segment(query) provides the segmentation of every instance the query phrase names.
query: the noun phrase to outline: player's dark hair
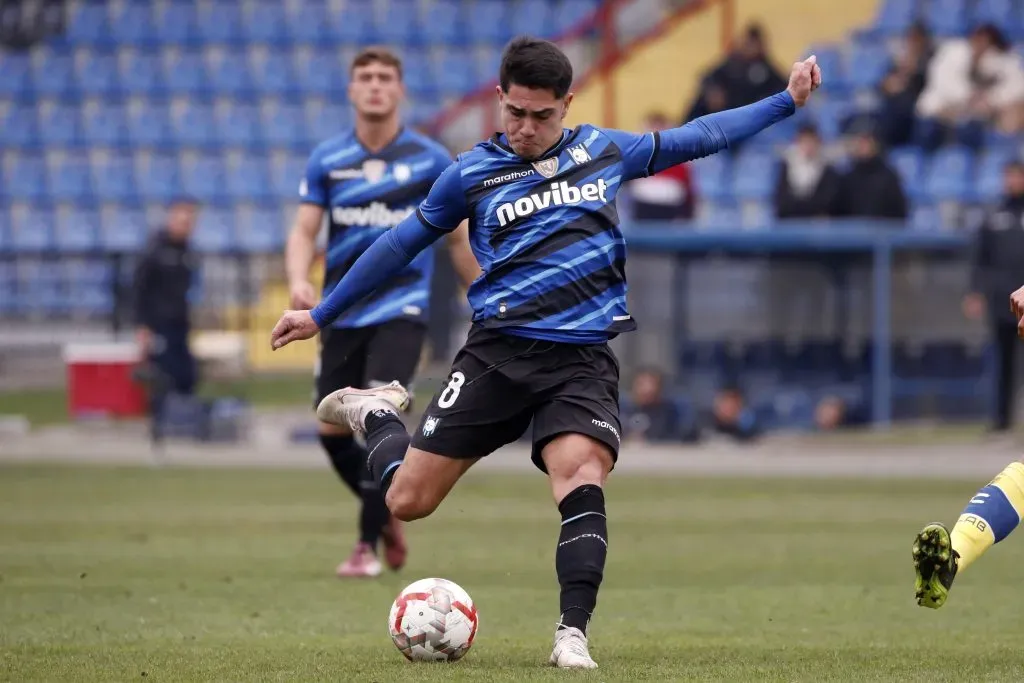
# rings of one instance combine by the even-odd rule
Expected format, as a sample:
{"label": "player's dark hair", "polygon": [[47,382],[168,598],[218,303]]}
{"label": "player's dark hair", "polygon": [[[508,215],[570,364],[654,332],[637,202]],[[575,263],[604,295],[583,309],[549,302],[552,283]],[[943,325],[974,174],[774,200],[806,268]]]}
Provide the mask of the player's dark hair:
{"label": "player's dark hair", "polygon": [[350,68],[350,75],[358,68],[370,65],[376,63],[395,68],[398,72],[399,80],[402,80],[403,73],[402,62],[398,55],[388,48],[381,46],[369,46],[364,48],[356,54],[352,61]]}
{"label": "player's dark hair", "polygon": [[552,91],[557,99],[561,99],[569,92],[573,78],[573,68],[568,58],[562,50],[552,42],[527,36],[518,36],[508,43],[502,55],[499,78],[501,89],[506,93],[513,84],[532,89],[543,89]]}

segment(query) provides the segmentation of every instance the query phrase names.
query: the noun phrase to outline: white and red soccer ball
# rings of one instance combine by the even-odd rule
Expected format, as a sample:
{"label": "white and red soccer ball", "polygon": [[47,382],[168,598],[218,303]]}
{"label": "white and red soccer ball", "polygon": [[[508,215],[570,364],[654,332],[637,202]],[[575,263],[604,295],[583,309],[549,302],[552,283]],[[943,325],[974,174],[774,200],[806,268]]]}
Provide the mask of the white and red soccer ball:
{"label": "white and red soccer ball", "polygon": [[438,578],[428,578],[414,582],[401,591],[394,602],[390,612],[388,626],[392,640],[405,657],[411,661],[458,661],[471,649],[478,627],[479,621],[476,608],[467,592],[454,582]]}

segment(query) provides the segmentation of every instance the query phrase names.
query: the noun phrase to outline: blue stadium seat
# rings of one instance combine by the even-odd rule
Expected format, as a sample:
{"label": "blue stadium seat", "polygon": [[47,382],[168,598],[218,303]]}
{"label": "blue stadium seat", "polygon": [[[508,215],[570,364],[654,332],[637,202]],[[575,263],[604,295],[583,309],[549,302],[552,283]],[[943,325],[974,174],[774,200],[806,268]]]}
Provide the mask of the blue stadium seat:
{"label": "blue stadium seat", "polygon": [[228,197],[234,201],[258,201],[271,199],[271,187],[269,175],[262,159],[244,157],[230,160],[226,170],[226,189]]}
{"label": "blue stadium seat", "polygon": [[768,200],[773,194],[778,162],[773,154],[751,149],[740,154],[735,163],[733,182],[733,193],[736,198],[744,200]]}
{"label": "blue stadium seat", "polygon": [[423,43],[425,35],[418,23],[417,10],[417,2],[413,0],[391,0],[386,3],[381,3],[383,12],[378,30],[381,41],[387,44],[393,44],[405,46],[415,46]]}
{"label": "blue stadium seat", "polygon": [[555,9],[553,18],[554,22],[555,35],[561,35],[573,29],[594,14],[599,3],[588,0],[561,0]]}
{"label": "blue stadium seat", "polygon": [[137,195],[137,190],[135,186],[135,165],[131,156],[123,154],[105,155],[99,159],[94,160],[92,167],[92,178],[97,197],[102,202],[125,202],[134,201]]}
{"label": "blue stadium seat", "polygon": [[288,155],[275,155],[271,162],[270,171],[271,188],[275,197],[286,200],[293,200],[297,198],[300,183],[305,175],[307,156],[299,154],[290,154]]}
{"label": "blue stadium seat", "polygon": [[242,3],[232,0],[216,0],[200,5],[197,22],[199,41],[203,43],[233,46],[242,44],[244,40],[242,28]]}
{"label": "blue stadium seat", "polygon": [[136,156],[136,168],[138,172],[138,187],[143,198],[148,202],[167,203],[182,193],[181,184],[181,173],[177,157],[172,155],[156,154],[144,154]]}
{"label": "blue stadium seat", "polygon": [[856,104],[845,98],[833,94],[812,103],[808,108],[810,116],[816,126],[823,141],[829,143],[837,140],[842,136],[844,123],[848,117],[856,112]]}
{"label": "blue stadium seat", "polygon": [[240,205],[235,212],[235,223],[237,234],[238,246],[244,251],[252,253],[279,253],[284,246],[287,227],[280,212],[274,209],[247,205]]}
{"label": "blue stadium seat", "polygon": [[308,145],[305,135],[302,108],[297,105],[279,103],[265,103],[261,108],[261,120],[264,140],[269,145],[274,147],[303,149]]}
{"label": "blue stadium seat", "polygon": [[164,52],[163,67],[164,84],[171,95],[184,96],[200,96],[206,94],[209,88],[204,61],[198,52],[190,51],[186,52]]}
{"label": "blue stadium seat", "polygon": [[124,109],[121,105],[98,101],[90,101],[84,106],[82,114],[83,132],[83,140],[85,145],[91,147],[119,147],[127,143],[127,122]]}
{"label": "blue stadium seat", "polygon": [[891,63],[891,58],[884,42],[874,41],[856,41],[850,45],[845,73],[850,87],[857,89],[867,89],[874,90],[888,71]]}
{"label": "blue stadium seat", "polygon": [[60,280],[60,270],[50,263],[27,259],[17,266],[17,275],[19,295],[16,305],[22,312],[37,316],[67,313],[68,293]]}
{"label": "blue stadium seat", "polygon": [[61,277],[65,284],[63,290],[68,295],[64,305],[73,316],[107,316],[113,311],[114,303],[112,284],[113,267],[110,262],[102,259],[71,259],[61,264]]}
{"label": "blue stadium seat", "polygon": [[821,93],[844,93],[848,88],[845,65],[840,49],[833,45],[818,44],[810,47],[807,52],[808,55],[812,54],[816,55],[817,62],[821,69],[823,76]]}
{"label": "blue stadium seat", "polygon": [[56,53],[43,49],[34,54],[33,73],[33,87],[37,96],[57,98],[72,98],[77,94],[76,89],[73,58],[70,54]]}
{"label": "blue stadium seat", "polygon": [[1005,148],[990,148],[983,154],[978,157],[975,172],[972,176],[974,180],[974,190],[972,200],[987,203],[996,201],[1003,195],[1003,174],[1006,163],[1013,158],[1013,150]]}
{"label": "blue stadium seat", "polygon": [[114,43],[120,46],[130,46],[146,48],[154,46],[157,42],[157,34],[155,28],[150,4],[143,2],[125,2],[111,8],[110,32]]}
{"label": "blue stadium seat", "polygon": [[318,3],[299,3],[291,7],[285,14],[287,36],[293,44],[305,46],[330,46],[333,41],[325,6]]}
{"label": "blue stadium seat", "polygon": [[262,130],[260,122],[260,114],[258,105],[229,101],[218,104],[214,111],[215,127],[215,139],[221,144],[231,147],[241,147],[257,150],[263,148]]}
{"label": "blue stadium seat", "polygon": [[973,8],[973,13],[969,25],[975,25],[983,23],[993,23],[1008,33],[1011,38],[1020,40],[1024,26],[1024,10],[1016,0],[978,0]]}
{"label": "blue stadium seat", "polygon": [[80,124],[78,106],[69,104],[49,103],[40,107],[39,130],[41,138],[48,147],[75,147],[80,145],[82,141],[82,133]]}
{"label": "blue stadium seat", "polygon": [[501,58],[503,46],[497,45],[486,45],[481,47],[482,55],[475,62],[477,67],[476,71],[477,83],[478,87],[484,84],[497,82],[499,75]]}
{"label": "blue stadium seat", "polygon": [[148,224],[144,210],[122,206],[112,206],[103,210],[100,242],[103,249],[113,251],[133,252],[139,250],[144,245],[148,235]]}
{"label": "blue stadium seat", "polygon": [[966,32],[967,26],[967,0],[931,0],[926,6],[925,21],[932,33],[937,36],[944,37],[960,35]]}
{"label": "blue stadium seat", "polygon": [[77,85],[83,96],[113,97],[120,93],[117,58],[114,54],[91,53],[82,57],[78,60],[77,69]]}
{"label": "blue stadium seat", "polygon": [[197,226],[192,238],[194,248],[203,253],[221,253],[226,252],[234,248],[236,244],[234,215],[231,210],[208,208],[199,214]]}
{"label": "blue stadium seat", "polygon": [[506,43],[512,36],[510,17],[510,3],[485,1],[472,3],[467,9],[467,24],[471,29],[471,37],[478,42]]}
{"label": "blue stadium seat", "polygon": [[693,175],[698,191],[699,196],[713,202],[720,202],[731,198],[732,176],[730,159],[729,155],[720,154],[693,161],[689,164],[689,168]]}
{"label": "blue stadium seat", "polygon": [[437,88],[429,50],[411,47],[403,49],[402,53],[405,85],[409,94],[414,97],[431,95],[436,92]]}
{"label": "blue stadium seat", "polygon": [[50,159],[49,172],[51,195],[57,202],[67,202],[84,203],[92,201],[95,195],[92,187],[91,166],[88,159],[84,156],[72,155],[60,155]]}
{"label": "blue stadium seat", "polygon": [[432,96],[428,96],[421,99],[408,98],[408,104],[406,118],[409,123],[415,125],[425,124],[433,120],[445,109],[443,104]]}
{"label": "blue stadium seat", "polygon": [[37,252],[50,250],[54,245],[54,216],[51,208],[41,206],[17,207],[12,214],[11,246],[17,251]]}
{"label": "blue stadium seat", "polygon": [[552,38],[556,33],[556,25],[554,15],[554,4],[548,0],[522,0],[509,17],[509,26],[513,35],[536,35],[543,38]]}
{"label": "blue stadium seat", "polygon": [[447,95],[453,95],[458,96],[466,93],[474,89],[478,83],[476,71],[470,51],[462,49],[454,48],[443,52],[439,58],[436,69],[438,87]]}
{"label": "blue stadium seat", "polygon": [[0,149],[6,150],[15,149],[29,150],[37,148],[40,143],[35,106],[27,104],[22,105],[11,103],[0,109]]}
{"label": "blue stadium seat", "polygon": [[166,46],[183,47],[193,47],[201,43],[198,23],[197,10],[194,3],[171,0],[163,5],[155,12],[155,32],[156,40]]}
{"label": "blue stadium seat", "polygon": [[185,194],[196,198],[202,203],[218,203],[226,199],[226,171],[224,163],[220,155],[201,155],[193,158],[189,157],[182,160],[181,169],[182,188]]}
{"label": "blue stadium seat", "polygon": [[902,34],[918,16],[920,11],[920,0],[883,0],[876,16],[874,24],[875,30],[887,36]]}
{"label": "blue stadium seat", "polygon": [[241,24],[241,32],[245,41],[250,44],[273,45],[285,45],[288,41],[286,32],[288,21],[284,8],[283,3],[272,0],[267,0],[260,2],[246,2]]}
{"label": "blue stadium seat", "polygon": [[297,82],[300,90],[308,95],[318,95],[323,96],[336,95],[342,92],[346,80],[345,75],[345,66],[341,64],[335,51],[327,49],[299,53],[295,60],[295,70]]}
{"label": "blue stadium seat", "polygon": [[334,39],[341,42],[355,44],[370,44],[378,42],[379,38],[375,21],[374,0],[346,0],[342,11],[328,13],[328,27]]}
{"label": "blue stadium seat", "polygon": [[70,45],[79,46],[106,47],[111,44],[112,37],[110,31],[106,3],[77,2],[72,6],[74,10],[68,13],[64,37]]}
{"label": "blue stadium seat", "polygon": [[[317,144],[340,134],[344,131],[349,122],[349,109],[347,105],[339,104],[327,104],[307,101],[305,108],[306,129],[311,137],[316,140]],[[414,112],[414,108],[410,105],[409,110]]]}
{"label": "blue stadium seat", "polygon": [[7,164],[4,172],[5,180],[3,189],[10,200],[15,201],[39,201],[49,196],[49,185],[45,162],[39,155],[20,155],[15,157],[8,154]]}
{"label": "blue stadium seat", "polygon": [[889,155],[889,160],[900,177],[906,194],[913,201],[920,200],[924,195],[923,177],[924,173],[924,158],[920,150],[913,148],[894,149]]}
{"label": "blue stadium seat", "polygon": [[939,231],[942,227],[942,218],[940,212],[934,205],[918,203],[913,208],[911,212],[910,223],[912,229],[923,232],[934,231]]}
{"label": "blue stadium seat", "polygon": [[146,101],[131,102],[127,108],[128,139],[131,145],[137,147],[160,149],[166,148],[171,145],[172,135],[166,106]]}
{"label": "blue stadium seat", "polygon": [[464,4],[456,0],[435,0],[428,5],[421,5],[422,9],[418,18],[421,33],[434,44],[446,46],[465,44],[466,39],[466,32],[464,10]]}
{"label": "blue stadium seat", "polygon": [[210,88],[219,96],[238,98],[247,96],[253,92],[254,86],[249,70],[247,55],[244,51],[218,51],[207,59],[207,70]]}
{"label": "blue stadium seat", "polygon": [[165,92],[162,73],[163,69],[160,58],[157,54],[132,50],[121,50],[118,57],[121,86],[124,92],[140,97],[156,98]]}
{"label": "blue stadium seat", "polygon": [[290,97],[299,94],[299,85],[292,64],[291,53],[287,50],[259,47],[249,51],[248,64],[253,80],[258,85],[260,93],[264,96],[283,97]]}
{"label": "blue stadium seat", "polygon": [[926,170],[925,179],[925,193],[935,202],[939,202],[952,200],[963,201],[969,197],[970,189],[968,181],[973,165],[973,157],[970,150],[958,148],[943,148],[936,152],[932,158]]}
{"label": "blue stadium seat", "polygon": [[22,99],[31,97],[32,74],[31,65],[31,59],[28,53],[19,53],[11,51],[0,52],[0,99]]}
{"label": "blue stadium seat", "polygon": [[79,252],[97,250],[100,246],[100,229],[101,221],[99,213],[95,209],[70,206],[62,206],[57,209],[55,224],[55,244],[58,250],[69,252]]}

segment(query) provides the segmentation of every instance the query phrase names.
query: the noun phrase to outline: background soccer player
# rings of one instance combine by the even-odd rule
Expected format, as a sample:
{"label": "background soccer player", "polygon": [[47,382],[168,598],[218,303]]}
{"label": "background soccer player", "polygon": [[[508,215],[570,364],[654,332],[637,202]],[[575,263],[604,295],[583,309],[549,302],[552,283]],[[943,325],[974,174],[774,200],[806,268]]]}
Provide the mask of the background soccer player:
{"label": "background soccer player", "polygon": [[[354,127],[319,145],[312,153],[301,186],[301,204],[285,250],[292,308],[307,309],[316,305],[318,296],[309,279],[317,235],[327,211],[329,231],[325,261],[324,293],[330,293],[359,256],[383,233],[411,213],[452,158],[440,144],[403,127],[398,110],[404,96],[401,61],[385,48],[366,48],[352,60],[348,96],[356,114]],[[332,323],[321,335],[316,387],[316,403],[332,392],[346,386],[368,387],[393,381],[411,382],[423,345],[434,254],[425,251],[365,300]],[[383,534],[386,561],[395,570],[405,563],[406,549],[398,520],[391,518],[376,483],[368,476],[365,450],[346,427],[320,423],[320,441],[338,475],[362,501],[359,540],[349,558],[336,569],[340,576],[377,576],[382,570],[375,551]],[[450,247],[457,272],[468,285],[480,272],[468,245],[465,225],[450,234]]]}
{"label": "background soccer player", "polygon": [[[941,523],[930,523],[918,534],[913,543],[912,554],[916,576],[915,592],[918,605],[935,609],[945,604],[954,579],[993,545],[1004,539],[1019,525],[1024,509],[1024,457],[1021,461],[1013,462],[971,498],[951,531]],[[1010,310],[1017,319],[1019,337],[1024,338],[1024,286],[1011,293]]]}
{"label": "background soccer player", "polygon": [[615,198],[622,183],[726,148],[793,114],[822,80],[814,57],[794,65],[787,90],[748,106],[700,118],[678,129],[638,134],[583,125],[569,131],[562,126],[571,102],[572,67],[564,54],[551,42],[519,37],[505,47],[497,94],[504,131],[465,153],[444,171],[417,212],[372,245],[325,300],[311,311],[287,311],[272,333],[273,348],[313,335],[403,269],[418,253],[471,217],[471,246],[485,273],[468,291],[475,321],[463,349],[456,355],[447,384],[437,392],[412,439],[395,413],[407,403],[407,392],[398,384],[369,391],[340,390],[323,401],[317,410],[322,419],[366,432],[372,470],[394,515],[406,521],[430,515],[474,461],[519,438],[533,422],[533,462],[547,474],[562,521],[555,563],[560,586],[560,615],[550,662],[564,668],[596,668],[589,653],[586,633],[602,580],[608,541],[603,486],[619,450],[618,363],[607,343],[610,338],[636,327],[626,308],[625,241],[618,225]]}

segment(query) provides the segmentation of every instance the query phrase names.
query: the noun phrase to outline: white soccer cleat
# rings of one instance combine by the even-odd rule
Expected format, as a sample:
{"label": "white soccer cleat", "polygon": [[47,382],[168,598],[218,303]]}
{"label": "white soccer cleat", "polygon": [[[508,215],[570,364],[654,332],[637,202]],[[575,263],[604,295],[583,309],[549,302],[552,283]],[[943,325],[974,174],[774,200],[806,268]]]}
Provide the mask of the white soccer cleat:
{"label": "white soccer cleat", "polygon": [[590,656],[588,648],[587,637],[577,628],[556,629],[553,651],[550,658],[550,664],[559,668],[580,669],[595,669],[599,666]]}
{"label": "white soccer cleat", "polygon": [[389,384],[371,389],[360,389],[348,387],[336,391],[330,394],[321,401],[317,409],[317,416],[320,421],[349,428],[355,433],[365,433],[365,417],[373,410],[380,410],[396,413],[402,411],[409,405],[408,391],[395,380]]}

